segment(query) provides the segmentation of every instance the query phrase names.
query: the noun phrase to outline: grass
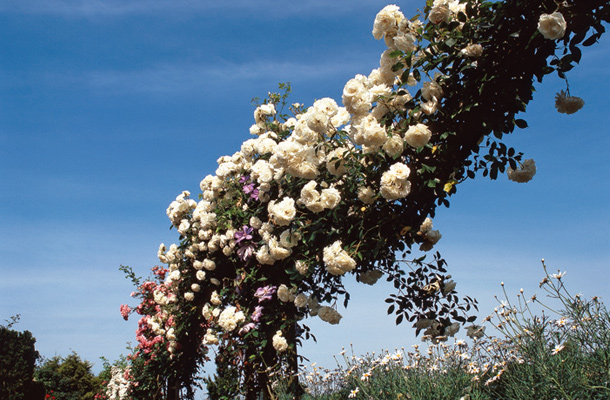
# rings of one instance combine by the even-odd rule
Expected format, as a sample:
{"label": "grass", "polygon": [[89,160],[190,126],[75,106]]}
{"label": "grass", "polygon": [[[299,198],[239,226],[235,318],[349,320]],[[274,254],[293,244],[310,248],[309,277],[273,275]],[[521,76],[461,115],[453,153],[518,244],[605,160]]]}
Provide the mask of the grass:
{"label": "grass", "polygon": [[[555,308],[540,301],[536,296],[525,299],[522,290],[514,302],[510,301],[503,288],[504,296],[493,314],[484,319],[486,326],[493,326],[499,333],[499,337],[485,335],[483,329],[471,334],[471,339],[416,345],[408,350],[403,349],[358,357],[343,351],[337,359],[337,367],[331,371],[314,365],[302,371],[300,379],[307,393],[302,399],[328,400],[359,399],[391,399],[420,400],[441,399],[464,400],[504,399],[527,400],[610,399],[610,316],[604,304],[597,298],[586,300],[579,295],[572,296],[564,286],[562,273],[549,274],[543,260],[545,276],[540,285]],[[286,400],[294,398],[278,381],[275,386],[277,400]],[[543,312],[537,314],[533,311],[534,305]]]}

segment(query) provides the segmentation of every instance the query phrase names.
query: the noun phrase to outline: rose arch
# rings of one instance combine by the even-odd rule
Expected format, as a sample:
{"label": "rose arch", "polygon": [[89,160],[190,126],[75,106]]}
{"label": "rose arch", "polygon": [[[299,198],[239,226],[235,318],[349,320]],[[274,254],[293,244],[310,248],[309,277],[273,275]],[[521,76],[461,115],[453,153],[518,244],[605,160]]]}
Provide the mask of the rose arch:
{"label": "rose arch", "polygon": [[[123,268],[138,287],[136,295],[142,302],[133,310],[141,315],[137,332],[138,343],[126,369],[115,373],[112,397],[137,399],[193,397],[194,380],[204,362],[215,353],[216,373],[207,382],[208,392],[215,398],[271,396],[270,383],[279,378],[288,379],[296,398],[300,397],[298,345],[312,336],[305,319],[316,316],[333,325],[340,322],[335,302],[350,300],[341,280],[349,273],[366,285],[386,278],[397,290],[386,300],[398,323],[407,322],[436,342],[454,334],[464,325],[476,333],[469,311],[476,305],[469,297],[459,299],[442,257],[431,250],[442,235],[432,227],[437,206],[447,206],[462,182],[480,175],[494,179],[502,172],[515,182],[528,182],[536,172],[535,163],[501,141],[505,135],[528,126],[519,116],[532,98],[533,84],[553,72],[563,78],[581,59],[581,47],[594,44],[604,31],[603,23],[610,20],[610,4],[600,0],[508,0],[501,2],[462,0],[428,0],[420,17],[406,18],[395,4],[383,8],[374,20],[372,35],[387,44],[377,69],[346,82],[340,102],[324,97],[308,108],[288,103],[289,85],[257,104],[249,138],[234,155],[219,157],[217,172],[202,179],[199,194],[181,193],[166,211],[179,236],[178,243],[158,248],[161,266],[153,268],[154,278],[142,282],[127,267]],[[570,94],[568,88],[557,93],[556,110],[569,115],[584,106],[583,100]],[[121,310],[126,319],[131,309],[124,305]]]}

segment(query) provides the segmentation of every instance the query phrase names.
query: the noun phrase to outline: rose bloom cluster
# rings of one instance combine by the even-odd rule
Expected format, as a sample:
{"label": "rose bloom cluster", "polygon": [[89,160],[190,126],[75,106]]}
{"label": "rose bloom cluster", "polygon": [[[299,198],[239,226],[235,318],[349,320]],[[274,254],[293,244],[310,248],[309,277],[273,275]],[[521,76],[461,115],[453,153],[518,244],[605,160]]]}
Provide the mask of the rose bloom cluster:
{"label": "rose bloom cluster", "polygon": [[449,0],[434,0],[431,10],[428,16],[429,21],[434,24],[447,23],[453,19],[457,19],[458,13],[465,13],[466,3],[455,0],[447,1]]}
{"label": "rose bloom cluster", "polygon": [[[373,35],[388,45],[380,60],[380,66],[367,76],[358,75],[346,83],[342,96],[342,106],[329,97],[316,100],[312,106],[283,121],[278,120],[275,102],[267,102],[256,108],[250,132],[254,137],[245,141],[237,153],[219,158],[215,175],[208,175],[200,183],[200,201],[193,200],[187,190],[183,192],[168,206],[167,215],[184,240],[182,245],[159,246],[158,259],[169,267],[165,285],[173,297],[160,291],[154,299],[165,306],[173,301],[204,304],[201,312],[208,324],[204,339],[205,344],[217,344],[220,331],[241,335],[256,327],[266,306],[264,301],[254,309],[237,308],[232,297],[226,297],[221,275],[217,273],[217,264],[226,260],[237,264],[270,267],[280,262],[291,265],[304,280],[316,269],[312,259],[294,259],[293,255],[302,242],[304,220],[328,212],[348,212],[345,199],[358,199],[363,206],[406,198],[412,190],[410,179],[412,172],[402,154],[427,146],[434,134],[425,123],[414,117],[412,125],[400,128],[382,122],[389,113],[406,111],[407,104],[413,99],[404,86],[417,83],[411,76],[404,84],[400,80],[403,71],[392,68],[396,61],[390,54],[392,50],[417,51],[419,21],[407,21],[396,6],[388,6],[379,13],[374,23]],[[281,285],[273,295],[283,302],[293,302],[301,310],[333,324],[337,324],[342,317],[333,307],[319,305],[316,297],[299,292],[296,280],[289,286]],[[333,237],[322,250],[324,269],[329,275],[338,276],[356,271],[357,265],[353,246]],[[443,98],[442,77],[436,75],[432,81],[422,83],[422,111],[415,116],[432,115],[437,111]],[[348,172],[355,165],[364,165],[364,172],[379,153],[396,161],[386,164],[378,181],[360,175],[355,194],[347,191],[349,179],[357,179]],[[382,275],[381,271],[359,271],[359,280],[373,285]],[[237,208],[242,217],[229,221],[223,216]],[[436,243],[431,234],[423,239],[427,243]],[[282,187],[288,176],[292,186]],[[283,348],[279,334],[276,348]]]}
{"label": "rose bloom cluster", "polygon": [[111,378],[106,387],[106,395],[109,400],[124,400],[129,398],[129,391],[131,384],[129,377],[129,370],[124,370],[116,366],[111,366]]}
{"label": "rose bloom cluster", "polygon": [[[219,158],[215,174],[206,176],[200,183],[201,194],[199,201],[192,200],[188,191],[182,192],[167,208],[168,217],[183,239],[183,245],[159,246],[158,259],[168,266],[163,289],[154,290],[153,301],[163,308],[179,301],[191,303],[203,295],[201,313],[209,325],[203,342],[217,344],[220,332],[242,335],[257,327],[269,299],[275,296],[282,302],[293,302],[299,310],[335,325],[342,317],[333,307],[319,305],[316,297],[299,291],[299,279],[306,279],[318,270],[316,264],[322,261],[325,272],[334,277],[357,272],[359,281],[373,285],[383,274],[379,270],[358,270],[354,246],[333,235],[322,249],[320,259],[298,259],[292,254],[302,254],[304,221],[328,213],[353,213],[353,199],[360,201],[363,209],[378,202],[391,202],[407,198],[413,189],[408,155],[429,145],[436,135],[425,122],[441,110],[444,96],[443,76],[436,74],[427,81],[417,82],[412,74],[405,80],[404,69],[396,68],[395,51],[410,52],[416,58],[425,56],[425,46],[420,44],[421,20],[407,20],[396,5],[390,5],[381,10],[375,18],[372,34],[377,39],[383,39],[388,48],[381,56],[379,66],[367,75],[357,75],[345,84],[341,97],[342,105],[330,98],[318,99],[307,109],[298,108],[294,116],[285,120],[278,118],[277,103],[270,101],[260,105],[254,110],[254,123],[249,130],[254,137],[245,141],[235,154]],[[226,262],[270,268],[277,264],[292,266],[301,277],[288,285],[281,285],[272,292],[258,299],[262,302],[253,309],[236,308],[234,296],[226,297],[221,275],[216,272],[217,264]],[[455,20],[465,9],[465,4],[455,0],[434,0],[427,16],[428,21],[437,25]],[[555,14],[541,16],[538,28],[545,37],[550,39],[562,37],[566,29],[563,17]],[[170,350],[176,347],[170,339],[174,336],[160,314],[149,316],[140,330],[170,341]],[[427,218],[418,231],[421,251],[429,251],[442,236]],[[508,170],[509,179],[524,183],[536,173],[533,160],[526,160],[520,170]],[[568,114],[579,106],[578,98],[558,94],[557,109]],[[472,62],[484,53],[484,47],[472,42],[458,53]],[[387,123],[387,116],[410,114],[408,124]],[[274,336],[274,348],[283,350],[281,331]],[[419,97],[414,99],[406,88],[420,84]],[[241,217],[227,220],[226,215],[237,215],[235,209]],[[355,165],[360,172],[357,176],[350,172]],[[380,177],[372,180],[366,173]],[[387,160],[373,168],[382,159]]]}
{"label": "rose bloom cluster", "polygon": [[[139,344],[135,357],[165,350],[173,357],[180,348],[181,326],[182,310],[197,310],[203,345],[237,345],[253,338],[270,341],[279,357],[295,345],[286,339],[287,333],[279,329],[264,338],[255,330],[272,325],[274,311],[293,304],[297,311],[296,320],[308,315],[334,325],[343,318],[334,306],[319,304],[331,300],[315,291],[320,282],[337,283],[344,274],[355,274],[360,282],[373,286],[383,275],[383,271],[357,264],[363,253],[360,243],[350,243],[344,226],[329,225],[318,230],[315,248],[311,248],[309,226],[314,221],[335,221],[361,213],[374,212],[403,201],[420,188],[414,187],[419,171],[418,156],[435,158],[441,134],[430,129],[430,121],[443,112],[447,76],[429,73],[420,81],[398,64],[397,54],[402,53],[415,62],[431,54],[434,38],[422,40],[423,22],[417,19],[407,20],[396,5],[382,8],[374,20],[372,34],[388,46],[380,57],[379,66],[367,75],[358,74],[344,85],[340,105],[332,98],[317,99],[309,109],[293,105],[294,116],[286,119],[276,107],[282,103],[272,96],[253,111],[254,123],[249,130],[251,135],[233,155],[220,157],[215,174],[206,176],[200,183],[201,193],[196,201],[187,190],[180,193],[166,210],[170,222],[180,235],[180,244],[160,245],[157,258],[168,268],[155,270],[160,282],[145,282],[140,289],[141,304],[134,310],[142,316],[136,333]],[[458,0],[434,0],[429,6],[426,29],[443,30],[448,22],[463,21],[466,3]],[[538,30],[545,39],[558,40],[566,34],[566,22],[560,12],[540,15]],[[418,242],[422,251],[430,251],[442,236],[427,217],[415,234],[402,235],[405,241]],[[457,322],[446,326],[437,321],[421,318],[415,324],[434,340],[455,335],[459,328]],[[570,114],[583,107],[585,102],[562,91],[557,96],[555,104],[559,112]],[[480,43],[470,43],[454,54],[474,67],[486,51]],[[525,160],[518,170],[508,169],[508,179],[518,182],[528,182],[536,172],[534,160]],[[430,294],[449,295],[455,288],[455,282],[438,279],[420,289]],[[113,397],[122,399],[128,385],[113,370]],[[264,277],[242,294],[239,281],[251,274]],[[277,271],[286,272],[284,283],[268,283]],[[470,336],[482,334],[474,325],[467,331]],[[120,311],[125,319],[132,310],[124,305]],[[452,180],[444,185],[448,193],[457,180]],[[235,267],[235,274],[226,274],[226,266]],[[419,88],[414,98],[407,87]],[[253,330],[257,335],[247,336]]]}
{"label": "rose bloom cluster", "polygon": [[[284,267],[291,266],[302,277],[287,285],[280,285],[270,296],[276,296],[282,302],[294,302],[298,309],[331,323],[338,323],[342,316],[333,308],[320,305],[315,297],[299,291],[299,279],[306,279],[313,273],[320,273],[316,264],[322,262],[326,274],[337,276],[356,272],[360,281],[373,285],[381,276],[381,271],[358,270],[355,247],[338,237],[330,235],[319,259],[300,259],[293,254],[303,254],[305,221],[327,213],[352,213],[354,199],[360,200],[363,209],[378,202],[391,202],[407,198],[413,189],[408,155],[429,145],[436,135],[425,122],[441,110],[444,96],[443,76],[437,74],[428,81],[417,82],[411,74],[405,82],[404,69],[395,67],[394,51],[411,52],[416,58],[424,55],[424,47],[420,44],[421,20],[406,20],[396,5],[381,9],[373,24],[373,37],[384,40],[388,48],[381,56],[379,67],[366,75],[357,75],[345,84],[341,98],[342,106],[330,98],[318,99],[307,109],[299,108],[293,117],[283,120],[278,117],[277,103],[270,101],[256,107],[250,132],[254,137],[245,141],[235,154],[219,158],[215,174],[206,176],[200,183],[201,194],[199,201],[192,200],[189,192],[184,191],[168,206],[167,215],[184,240],[182,245],[161,246],[158,255],[161,262],[169,266],[165,285],[174,298],[160,291],[154,300],[165,306],[177,298],[191,303],[203,296],[202,314],[211,327],[206,330],[205,343],[217,344],[220,331],[243,335],[257,326],[266,306],[264,300],[253,309],[236,308],[234,295],[227,297],[221,275],[217,274],[217,263],[232,263],[269,268],[279,263]],[[465,4],[458,1],[434,0],[427,18],[433,25],[449,22],[465,11]],[[427,219],[418,232],[422,251],[430,250],[441,237]],[[561,30],[561,23],[556,16],[550,22],[542,17],[539,29],[545,35],[558,36]],[[511,180],[524,181],[535,174],[535,166],[526,161],[521,170],[508,172]],[[472,42],[458,54],[473,60],[485,52],[481,45]],[[406,124],[387,123],[387,118],[398,114],[411,116]],[[419,97],[413,98],[406,87],[420,84]],[[281,330],[274,338],[275,349],[283,349]],[[151,319],[150,329],[154,331],[156,320]],[[568,100],[559,100],[563,110]],[[357,165],[359,175],[350,173]],[[230,220],[225,215],[241,215]],[[409,107],[418,107],[418,112],[410,111]]]}
{"label": "rose bloom cluster", "polygon": [[138,345],[134,357],[141,353],[149,354],[157,349],[159,345],[163,345],[170,353],[174,353],[178,347],[177,338],[175,334],[175,321],[173,316],[176,311],[177,303],[176,290],[167,281],[163,282],[163,280],[167,275],[168,269],[156,267],[152,270],[160,282],[145,281],[138,287],[138,291],[132,293],[132,297],[137,297],[141,298],[141,303],[133,310],[126,305],[121,305],[121,314],[126,321],[132,311],[142,316],[138,322],[138,327],[136,331],[136,338]]}

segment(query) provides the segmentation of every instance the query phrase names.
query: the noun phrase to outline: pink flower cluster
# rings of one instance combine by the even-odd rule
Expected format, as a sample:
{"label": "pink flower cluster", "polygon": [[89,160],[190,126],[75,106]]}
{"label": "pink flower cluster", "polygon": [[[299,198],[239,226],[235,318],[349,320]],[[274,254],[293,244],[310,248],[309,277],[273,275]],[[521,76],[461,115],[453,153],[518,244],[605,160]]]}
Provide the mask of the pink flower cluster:
{"label": "pink flower cluster", "polygon": [[138,327],[136,331],[136,339],[139,344],[137,348],[147,354],[151,352],[156,344],[163,343],[165,340],[163,336],[159,335],[155,335],[151,328],[150,329],[149,321],[151,317],[145,314],[138,323]]}
{"label": "pink flower cluster", "polygon": [[132,310],[128,305],[124,304],[120,306],[120,312],[124,320],[128,320],[129,314],[130,314]]}

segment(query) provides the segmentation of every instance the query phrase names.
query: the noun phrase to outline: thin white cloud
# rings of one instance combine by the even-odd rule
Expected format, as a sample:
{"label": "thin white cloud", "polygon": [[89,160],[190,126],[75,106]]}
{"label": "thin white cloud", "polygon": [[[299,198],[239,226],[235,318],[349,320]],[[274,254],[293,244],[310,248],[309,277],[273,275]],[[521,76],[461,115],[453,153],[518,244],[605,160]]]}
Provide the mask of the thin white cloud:
{"label": "thin white cloud", "polygon": [[305,61],[295,60],[243,60],[239,62],[216,60],[212,63],[202,64],[187,62],[166,62],[148,66],[144,68],[127,70],[111,69],[87,70],[82,71],[58,70],[0,72],[0,83],[6,87],[35,86],[89,88],[98,94],[111,94],[144,93],[152,95],[180,95],[238,85],[243,87],[258,83],[268,86],[281,82],[301,82],[324,81],[345,82],[357,74],[369,74],[372,69],[377,67],[378,50],[353,52],[348,49],[329,57],[321,57]]}
{"label": "thin white cloud", "polygon": [[132,0],[128,1],[120,0],[4,0],[0,5],[0,12],[10,12],[34,14],[50,14],[74,17],[107,16],[118,16],[139,14],[199,12],[226,12],[228,16],[233,13],[247,13],[253,16],[258,15],[264,15],[268,17],[282,17],[306,15],[327,15],[352,13],[365,8],[381,8],[386,4],[386,0],[335,0],[331,2],[324,0],[308,0],[289,4],[280,0],[235,0],[225,1],[195,0]]}
{"label": "thin white cloud", "polygon": [[[241,85],[245,82],[259,82],[264,81],[279,82],[288,81],[293,82],[332,79],[343,77],[347,80],[355,73],[368,74],[372,68],[370,61],[376,58],[360,54],[359,59],[348,62],[343,58],[331,59],[321,63],[311,63],[307,64],[289,61],[257,61],[245,63],[224,62],[213,65],[179,64],[161,64],[142,70],[121,71],[113,70],[104,70],[88,72],[82,78],[85,84],[97,91],[146,93],[167,95],[204,90],[213,87],[232,85]],[[350,66],[351,73],[346,69],[346,65]]]}

